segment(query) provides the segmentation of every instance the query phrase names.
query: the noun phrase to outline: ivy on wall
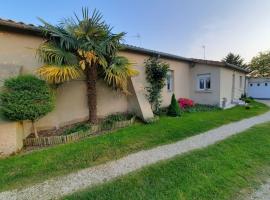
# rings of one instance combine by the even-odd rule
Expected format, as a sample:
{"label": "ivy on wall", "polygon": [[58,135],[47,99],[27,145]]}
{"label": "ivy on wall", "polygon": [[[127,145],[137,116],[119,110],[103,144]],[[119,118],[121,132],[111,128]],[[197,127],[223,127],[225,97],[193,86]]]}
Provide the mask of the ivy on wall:
{"label": "ivy on wall", "polygon": [[155,114],[159,114],[162,100],[161,95],[162,90],[166,83],[166,79],[167,73],[169,69],[169,64],[160,60],[158,57],[149,57],[145,62],[145,67],[146,79],[149,85],[146,88],[147,93],[147,97],[152,109]]}

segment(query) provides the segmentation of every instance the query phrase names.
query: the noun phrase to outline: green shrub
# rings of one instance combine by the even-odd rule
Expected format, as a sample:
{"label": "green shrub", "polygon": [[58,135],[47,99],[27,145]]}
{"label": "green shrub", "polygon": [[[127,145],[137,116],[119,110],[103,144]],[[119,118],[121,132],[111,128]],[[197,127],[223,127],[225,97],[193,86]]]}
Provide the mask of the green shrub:
{"label": "green shrub", "polygon": [[248,105],[244,107],[246,108],[245,109],[249,110],[249,109],[252,107]]}
{"label": "green shrub", "polygon": [[173,94],[171,99],[171,103],[168,109],[168,115],[171,116],[176,117],[181,115],[181,111],[178,103],[176,100],[175,95]]}
{"label": "green shrub", "polygon": [[251,101],[251,99],[246,98],[248,99],[244,99],[245,103],[250,103]]}
{"label": "green shrub", "polygon": [[126,116],[122,114],[113,114],[109,115],[106,119],[112,121],[122,121],[126,119]]}
{"label": "green shrub", "polygon": [[76,132],[85,132],[90,130],[91,129],[91,125],[88,123],[81,123],[79,124],[78,124],[71,128],[64,131],[63,133],[64,135],[68,135]]}
{"label": "green shrub", "polygon": [[108,116],[102,121],[101,125],[103,129],[111,129],[115,123],[116,122],[127,120],[129,120],[134,116],[131,114],[124,114],[119,113],[115,114],[112,114]]}
{"label": "green shrub", "polygon": [[240,100],[245,101],[245,103],[251,103],[254,99],[252,97],[248,97],[245,92],[243,95],[242,93]]}
{"label": "green shrub", "polygon": [[[223,110],[220,107],[212,105],[196,104],[192,107],[190,107],[183,109],[180,108],[182,114],[183,113],[187,113],[204,112],[208,112],[212,111]],[[168,112],[169,107],[163,107],[165,108],[161,108],[160,111],[161,115],[166,115]]]}
{"label": "green shrub", "polygon": [[242,101],[245,101],[245,103],[252,103],[250,102],[254,101],[254,99],[250,97],[244,97],[246,98],[241,98]]}
{"label": "green shrub", "polygon": [[242,93],[244,94],[241,94],[241,99],[240,97],[241,100],[247,98],[247,97],[246,93]]}
{"label": "green shrub", "polygon": [[192,107],[186,108],[182,111],[185,112],[191,113],[198,112],[206,112],[210,111],[223,110],[220,107],[211,105],[196,104]]}
{"label": "green shrub", "polygon": [[161,109],[160,107],[159,115],[163,116],[161,115],[167,115],[168,111],[168,107],[162,107]]}
{"label": "green shrub", "polygon": [[22,75],[17,77],[5,80],[4,85],[4,89],[1,93],[0,98],[0,110],[4,117],[10,120],[15,121],[31,120],[33,124],[33,127],[36,137],[38,137],[34,122],[45,115],[53,110],[54,106],[54,96],[52,91],[45,81],[41,80],[36,77],[32,75]]}

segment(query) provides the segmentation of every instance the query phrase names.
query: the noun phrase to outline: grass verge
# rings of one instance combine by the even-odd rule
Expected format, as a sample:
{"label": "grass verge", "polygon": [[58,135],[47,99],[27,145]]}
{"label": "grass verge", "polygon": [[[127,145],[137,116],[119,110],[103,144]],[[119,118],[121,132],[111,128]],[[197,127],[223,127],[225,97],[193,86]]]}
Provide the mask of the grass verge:
{"label": "grass verge", "polygon": [[53,177],[67,174],[84,168],[103,163],[109,160],[117,159],[130,153],[160,145],[177,141],[225,124],[264,113],[269,109],[266,105],[252,101],[252,108],[247,110],[243,107],[236,107],[222,111],[222,110],[207,112],[185,113],[179,118],[161,117],[159,121],[152,124],[136,124],[126,128],[121,129],[109,134],[91,138],[81,141],[49,148],[27,154],[17,155],[4,159],[0,159],[0,191],[16,188],[24,187],[47,179]]}
{"label": "grass verge", "polygon": [[[63,199],[68,200],[84,200],[88,199],[103,200],[107,199],[114,200],[152,199],[167,200],[189,200],[193,199],[208,200],[222,200],[235,199],[244,188],[254,187],[258,182],[258,178],[262,176],[261,172],[270,167],[270,123],[256,126],[241,134],[204,149],[192,152],[151,166],[117,179],[113,181],[72,195]],[[267,174],[270,175],[269,169]]]}

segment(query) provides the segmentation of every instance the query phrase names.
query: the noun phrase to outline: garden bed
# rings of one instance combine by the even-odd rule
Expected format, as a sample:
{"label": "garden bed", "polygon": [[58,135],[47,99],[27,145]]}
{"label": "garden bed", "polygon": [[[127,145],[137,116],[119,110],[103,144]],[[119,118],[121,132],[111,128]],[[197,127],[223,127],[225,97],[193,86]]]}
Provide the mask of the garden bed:
{"label": "garden bed", "polygon": [[79,140],[85,138],[103,131],[110,130],[114,130],[120,128],[126,127],[134,123],[135,122],[135,118],[134,116],[130,118],[132,119],[120,121],[109,121],[105,118],[106,123],[102,123],[97,125],[92,125],[88,128],[91,130],[83,131],[79,131],[72,133],[68,133],[68,131],[62,131],[63,133],[67,133],[66,135],[62,135],[50,136],[46,137],[32,138],[32,137],[24,139],[23,142],[24,146],[27,147],[40,146],[40,147],[53,145],[69,143],[70,142]]}
{"label": "garden bed", "polygon": [[[180,107],[180,111],[181,115],[185,113],[190,113],[203,112],[207,112],[216,111],[223,110],[217,106],[209,105],[198,104],[194,104],[193,106],[186,107],[184,108]],[[160,109],[160,115],[163,115],[161,116],[167,115],[168,111],[168,107],[164,107]]]}

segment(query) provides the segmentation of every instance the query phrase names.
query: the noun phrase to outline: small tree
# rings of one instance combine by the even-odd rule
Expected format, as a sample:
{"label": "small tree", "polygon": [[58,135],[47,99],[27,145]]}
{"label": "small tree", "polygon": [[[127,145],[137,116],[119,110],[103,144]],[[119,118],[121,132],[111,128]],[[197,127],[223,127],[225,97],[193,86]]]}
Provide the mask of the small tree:
{"label": "small tree", "polygon": [[158,114],[160,109],[161,101],[162,103],[161,96],[161,92],[164,86],[165,86],[167,73],[169,68],[168,64],[159,60],[159,59],[155,57],[151,57],[145,61],[145,65],[146,79],[150,86],[146,87],[148,100],[154,113]]}
{"label": "small tree", "polygon": [[265,51],[267,52],[260,52],[259,55],[256,56],[252,58],[250,65],[251,74],[249,74],[253,77],[269,77],[270,75],[270,51]]}
{"label": "small tree", "polygon": [[45,81],[41,80],[34,76],[30,75],[22,75],[17,77],[5,80],[4,85],[4,89],[0,96],[1,107],[0,108],[2,113],[7,119],[15,121],[31,120],[33,127],[34,132],[36,137],[39,137],[36,129],[35,122],[40,118],[48,113],[53,110],[54,106],[54,96],[52,91]]}
{"label": "small tree", "polygon": [[174,117],[180,116],[181,115],[181,111],[178,103],[176,100],[175,95],[173,94],[171,99],[171,103],[168,109],[168,115]]}
{"label": "small tree", "polygon": [[245,68],[246,66],[245,62],[244,64],[244,59],[238,54],[234,54],[230,52],[231,53],[228,53],[226,57],[222,59],[222,61],[227,63],[235,65],[241,67]]}

